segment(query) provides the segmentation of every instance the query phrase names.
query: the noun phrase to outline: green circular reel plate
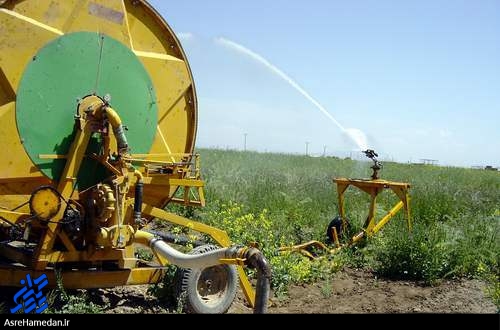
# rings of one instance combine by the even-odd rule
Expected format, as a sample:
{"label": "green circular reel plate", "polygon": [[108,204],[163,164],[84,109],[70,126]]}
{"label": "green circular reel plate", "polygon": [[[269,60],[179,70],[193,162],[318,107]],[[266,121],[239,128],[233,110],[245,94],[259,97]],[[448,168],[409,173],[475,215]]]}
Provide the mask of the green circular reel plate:
{"label": "green circular reel plate", "polygon": [[[158,113],[155,91],[151,80],[143,65],[130,49],[113,38],[98,33],[86,32],[76,32],[61,37],[50,42],[38,52],[24,72],[17,95],[16,118],[19,134],[25,149],[34,164],[50,179],[58,181],[66,163],[65,159],[41,159],[40,155],[67,155],[75,135],[75,118],[78,101],[86,96],[93,94],[102,97],[109,95],[111,99],[110,104],[117,111],[128,130],[126,134],[133,153],[148,153],[155,137]],[[97,183],[107,175],[105,169],[95,161],[85,158],[77,182],[79,188],[84,189]],[[86,154],[99,152],[99,136],[93,135]]]}

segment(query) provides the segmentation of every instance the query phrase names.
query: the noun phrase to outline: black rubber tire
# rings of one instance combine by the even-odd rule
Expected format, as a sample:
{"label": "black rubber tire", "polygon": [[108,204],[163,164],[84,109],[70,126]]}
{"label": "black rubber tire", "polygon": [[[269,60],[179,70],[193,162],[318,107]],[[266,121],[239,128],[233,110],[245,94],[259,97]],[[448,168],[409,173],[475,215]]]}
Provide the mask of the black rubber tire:
{"label": "black rubber tire", "polygon": [[[187,313],[204,314],[225,314],[231,306],[236,296],[237,291],[238,277],[236,267],[231,265],[217,265],[217,266],[201,269],[188,269],[178,268],[175,277],[175,293],[179,303],[183,305],[183,311]],[[218,247],[211,245],[203,245],[192,250],[189,254],[202,254],[206,252],[218,249]]]}
{"label": "black rubber tire", "polygon": [[[336,216],[330,223],[327,228],[327,233],[326,231],[327,238],[329,242],[334,242],[332,228],[336,228],[338,239],[340,240],[342,235],[347,228],[343,228],[342,216]],[[346,227],[349,227],[349,221],[350,220],[346,219]]]}

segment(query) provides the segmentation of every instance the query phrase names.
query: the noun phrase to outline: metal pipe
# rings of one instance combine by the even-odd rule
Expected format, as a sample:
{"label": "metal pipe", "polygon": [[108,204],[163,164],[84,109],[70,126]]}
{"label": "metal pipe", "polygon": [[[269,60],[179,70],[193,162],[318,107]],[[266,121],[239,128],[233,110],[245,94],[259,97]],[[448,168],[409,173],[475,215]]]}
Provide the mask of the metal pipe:
{"label": "metal pipe", "polygon": [[118,128],[116,127],[122,126],[122,121],[120,117],[116,111],[110,107],[109,106],[105,106],[103,110],[105,111],[106,115],[107,118],[110,124],[113,128]]}
{"label": "metal pipe", "polygon": [[121,154],[128,151],[128,142],[125,134],[125,130],[122,124],[121,118],[115,110],[108,106],[107,105],[104,109],[108,120],[113,129],[114,134],[117,141],[118,152]]}
{"label": "metal pipe", "polygon": [[137,231],[135,237],[135,242],[141,244],[149,246],[154,251],[166,259],[172,264],[182,268],[200,269],[215,266],[221,264],[220,259],[234,259],[238,258],[240,249],[233,247],[214,250],[200,255],[191,255],[182,253],[173,248],[162,240],[157,238],[153,234],[143,231]]}
{"label": "metal pipe", "polygon": [[155,251],[167,259],[171,263],[182,268],[199,269],[211,267],[221,264],[221,259],[233,259],[237,258],[239,249],[234,247],[218,249],[216,250],[210,251],[200,255],[191,255],[182,253],[173,248],[162,240],[160,239],[153,239],[150,244],[150,247]]}

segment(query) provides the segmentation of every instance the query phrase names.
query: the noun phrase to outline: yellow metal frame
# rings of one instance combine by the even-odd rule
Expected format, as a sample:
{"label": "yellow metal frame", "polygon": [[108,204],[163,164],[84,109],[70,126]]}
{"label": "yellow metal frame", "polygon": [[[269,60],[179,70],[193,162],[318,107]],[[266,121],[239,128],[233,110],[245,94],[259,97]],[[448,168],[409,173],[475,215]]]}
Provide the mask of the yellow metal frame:
{"label": "yellow metal frame", "polygon": [[[410,184],[383,180],[363,180],[355,179],[335,178],[334,181],[337,185],[339,212],[343,222],[343,228],[346,228],[346,219],[344,203],[344,196],[347,189],[351,186],[355,187],[370,195],[370,201],[369,214],[361,232],[351,238],[350,244],[354,244],[366,236],[371,237],[379,231],[404,207],[408,229],[411,230],[412,226],[410,208],[410,197],[409,192]],[[399,201],[383,218],[377,221],[375,218],[377,198],[384,190],[391,190],[398,197]]]}
{"label": "yellow metal frame", "polygon": [[[0,138],[3,142],[4,152],[10,156],[0,161],[0,229],[7,231],[14,226],[22,228],[26,234],[35,230],[41,240],[31,254],[20,242],[0,245],[0,255],[25,266],[19,267],[12,264],[5,268],[0,262],[0,285],[17,286],[20,279],[29,273],[47,272],[51,283],[55,283],[50,271],[64,263],[80,263],[83,267],[107,261],[118,262],[119,270],[96,272],[83,270],[62,273],[64,285],[71,288],[84,288],[154,283],[160,279],[164,268],[139,268],[131,242],[119,242],[117,237],[122,235],[130,239],[130,234],[139,231],[144,224],[134,224],[133,213],[134,199],[132,189],[139,173],[144,186],[143,214],[150,218],[154,217],[207,234],[223,247],[231,246],[230,239],[224,231],[166,212],[160,208],[171,202],[195,206],[205,206],[204,185],[200,175],[199,156],[193,155],[197,126],[197,99],[192,75],[182,47],[174,33],[160,15],[144,0],[132,1],[110,0],[76,1],[42,1],[0,0],[0,19],[10,34],[0,34],[0,52],[3,56],[0,71]],[[141,62],[151,78],[157,94],[156,98],[159,105],[157,124],[153,145],[147,154],[121,154],[120,162],[112,162],[107,156],[121,151],[114,148],[115,136],[105,135],[102,155],[85,154],[92,131],[91,121],[107,119],[107,123],[114,127],[122,124],[119,115],[108,107],[105,117],[99,112],[100,100],[96,97],[84,101],[96,111],[90,115],[81,110],[75,120],[76,133],[68,155],[38,155],[40,159],[66,159],[66,165],[59,183],[45,177],[28,156],[17,131],[16,118],[16,94],[23,71],[40,49],[60,36],[80,31],[97,31],[110,37],[129,47]],[[66,207],[61,207],[58,212],[47,221],[41,221],[31,214],[28,203],[31,194],[39,187],[48,185],[56,189],[60,198],[59,203],[80,202],[86,192],[76,189],[75,184],[80,167],[86,156],[99,162],[113,174],[113,185],[120,190],[120,199],[116,201],[116,214],[111,217],[109,226],[101,231],[96,241],[109,246],[90,246],[82,252],[65,232],[61,223]],[[254,305],[254,292],[242,267],[244,260],[234,259],[220,262],[238,265],[241,286],[250,304]],[[88,9],[92,6],[101,8],[100,14]],[[160,167],[167,168],[170,174],[154,170]],[[119,21],[112,17],[122,17]]]}
{"label": "yellow metal frame", "polygon": [[[152,191],[161,194],[168,187],[184,187],[184,198],[171,201],[191,205],[203,206],[205,203],[203,191],[204,184],[200,177],[199,156],[196,154],[194,169],[189,169],[186,163],[175,164],[169,161],[161,161],[170,155],[153,155],[161,160],[141,160],[142,155],[124,155],[117,164],[111,165],[106,158],[85,154],[92,131],[92,122],[103,116],[81,113],[75,121],[78,129],[68,155],[44,155],[44,157],[54,157],[67,159],[63,174],[57,188],[60,198],[60,203],[79,198],[74,192],[75,181],[84,157],[91,157],[101,162],[115,175],[113,181],[123,196],[120,206],[121,214],[114,212],[113,221],[108,228],[101,228],[97,242],[104,247],[97,250],[90,245],[87,250],[79,251],[64,231],[61,223],[65,208],[60,208],[58,213],[46,223],[39,243],[35,249],[32,256],[18,245],[14,244],[0,246],[0,254],[13,261],[21,263],[28,267],[0,267],[1,285],[17,286],[25,274],[42,272],[67,262],[90,263],[109,261],[118,261],[120,270],[112,271],[93,272],[85,270],[62,272],[63,284],[69,288],[88,288],[157,283],[165,270],[161,267],[146,267],[139,268],[132,244],[134,235],[139,233],[140,226],[132,221],[134,198],[127,196],[135,177]],[[142,214],[150,218],[155,218],[199,232],[209,235],[222,247],[231,247],[230,239],[225,231],[173,214],[159,208],[143,203]],[[249,304],[254,307],[255,293],[243,268],[244,259],[222,259],[220,264],[232,264],[237,266],[241,287]],[[25,220],[35,218],[31,214],[0,209],[0,222],[6,226],[22,224]],[[179,171],[184,171],[183,179],[173,178],[168,174],[160,174],[153,171],[149,166],[170,166]],[[54,245],[57,239],[63,244],[65,251],[55,250]],[[189,192],[192,187],[198,190],[197,199],[193,200]],[[163,267],[168,264],[167,260],[156,254],[158,260]],[[104,142],[104,155],[109,155],[109,143]],[[136,170],[131,164],[142,164],[143,172]],[[117,242],[118,236],[125,237],[125,242]],[[184,159],[190,159],[192,155],[184,155]],[[35,221],[40,227],[44,225]],[[110,141],[107,136],[104,141]]]}
{"label": "yellow metal frame", "polygon": [[[90,0],[68,1],[10,0],[0,2],[0,19],[2,30],[12,32],[0,34],[0,53],[2,57],[0,68],[0,116],[1,122],[0,133],[4,154],[10,155],[0,160],[0,192],[2,206],[11,207],[18,205],[19,185],[13,189],[3,183],[7,180],[15,178],[23,182],[28,178],[44,179],[42,172],[34,166],[21,141],[16,124],[16,96],[24,71],[38,51],[57,38],[77,32],[86,31],[99,32],[114,39],[130,49],[137,57],[151,78],[156,91],[156,100],[159,106],[158,118],[150,118],[157,122],[156,132],[150,153],[165,153],[172,154],[170,159],[174,161],[180,158],[174,155],[182,153],[192,154],[195,144],[198,116],[196,91],[190,67],[182,46],[175,33],[157,11],[145,0]],[[91,8],[100,8],[98,14]],[[22,190],[28,195],[32,191]]]}
{"label": "yellow metal frame", "polygon": [[[368,215],[362,230],[358,233],[350,238],[348,242],[344,244],[340,243],[339,235],[336,228],[332,226],[332,236],[335,247],[332,249],[328,247],[324,243],[317,241],[312,241],[298,245],[280,248],[280,252],[297,252],[311,259],[316,259],[319,257],[309,250],[313,248],[331,253],[336,253],[343,247],[355,245],[364,238],[373,236],[383,228],[400,210],[404,208],[408,229],[412,229],[410,206],[410,196],[409,194],[410,184],[406,183],[389,181],[379,179],[375,180],[347,179],[345,178],[335,178],[334,182],[337,186],[339,214],[342,220],[342,228],[347,228],[346,215],[344,203],[345,201],[345,194],[350,185],[370,195],[370,203]],[[399,201],[390,211],[379,220],[375,219],[377,198],[384,190],[390,190],[398,197]]]}

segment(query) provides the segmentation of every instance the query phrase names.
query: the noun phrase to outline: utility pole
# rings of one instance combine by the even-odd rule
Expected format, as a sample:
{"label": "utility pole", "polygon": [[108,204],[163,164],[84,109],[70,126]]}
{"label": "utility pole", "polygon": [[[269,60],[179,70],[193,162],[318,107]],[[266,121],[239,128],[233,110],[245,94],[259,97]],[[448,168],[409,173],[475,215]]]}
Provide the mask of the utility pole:
{"label": "utility pole", "polygon": [[309,148],[309,146],[310,142],[306,142],[305,145],[306,143],[306,156],[310,155],[308,154]]}
{"label": "utility pole", "polygon": [[247,137],[248,133],[244,133],[244,150],[246,153],[247,149]]}
{"label": "utility pole", "polygon": [[324,147],[323,157],[326,157],[327,146],[325,144]]}

